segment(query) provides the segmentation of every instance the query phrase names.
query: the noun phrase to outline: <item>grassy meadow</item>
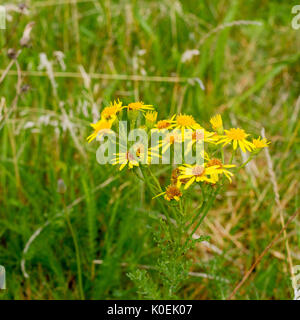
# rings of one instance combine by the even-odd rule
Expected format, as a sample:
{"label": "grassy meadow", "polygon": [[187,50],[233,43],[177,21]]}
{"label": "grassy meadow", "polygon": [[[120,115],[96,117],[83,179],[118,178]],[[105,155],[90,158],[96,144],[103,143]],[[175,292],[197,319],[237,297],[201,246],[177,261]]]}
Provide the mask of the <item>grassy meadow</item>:
{"label": "grassy meadow", "polygon": [[[8,7],[6,29],[0,31],[0,264],[6,268],[7,289],[0,292],[0,299],[165,299],[226,299],[267,246],[276,240],[236,293],[233,299],[294,299],[290,267],[300,265],[300,221],[299,216],[290,223],[285,232],[279,234],[286,222],[299,208],[300,29],[293,29],[291,8],[297,1],[187,0],[84,0],[0,1],[17,5]],[[271,144],[234,178],[232,183],[221,193],[197,233],[211,238],[198,244],[186,254],[191,262],[189,274],[172,297],[160,290],[161,280],[154,267],[159,260],[163,249],[155,241],[153,233],[159,226],[160,207],[142,181],[128,170],[119,171],[116,167],[99,165],[96,160],[97,141],[87,144],[86,138],[91,132],[90,123],[98,119],[103,108],[118,97],[124,104],[139,100],[154,106],[162,119],[179,112],[191,114],[208,128],[211,116],[220,113],[227,128],[240,126],[257,136],[263,131]],[[162,165],[155,173],[163,186],[167,184],[166,173]],[[151,287],[147,288],[147,278],[142,271],[146,269],[151,278]]]}

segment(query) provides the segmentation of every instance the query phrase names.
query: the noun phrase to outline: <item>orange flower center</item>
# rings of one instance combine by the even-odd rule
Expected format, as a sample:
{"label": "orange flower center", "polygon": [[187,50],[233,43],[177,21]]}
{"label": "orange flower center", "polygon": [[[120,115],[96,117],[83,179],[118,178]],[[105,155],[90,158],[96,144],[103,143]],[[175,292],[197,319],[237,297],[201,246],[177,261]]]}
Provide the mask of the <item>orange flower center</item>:
{"label": "orange flower center", "polygon": [[193,175],[198,177],[203,175],[205,170],[204,167],[200,166],[196,166],[192,169],[192,173]]}
{"label": "orange flower center", "polygon": [[179,188],[178,188],[175,186],[171,185],[166,188],[166,194],[169,199],[173,199],[177,196],[178,197],[182,196],[182,194]]}

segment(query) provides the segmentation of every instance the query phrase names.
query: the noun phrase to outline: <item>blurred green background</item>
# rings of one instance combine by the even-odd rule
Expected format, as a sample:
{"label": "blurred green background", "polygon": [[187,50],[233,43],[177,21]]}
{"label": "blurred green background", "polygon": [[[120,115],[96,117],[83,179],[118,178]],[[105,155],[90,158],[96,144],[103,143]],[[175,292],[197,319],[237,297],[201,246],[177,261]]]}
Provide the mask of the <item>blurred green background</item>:
{"label": "blurred green background", "polygon": [[[241,126],[258,136],[265,127],[266,137],[271,140],[270,153],[285,221],[299,206],[299,185],[300,29],[294,30],[290,24],[294,16],[290,10],[298,1],[185,0],[137,1],[132,0],[72,1],[45,0],[41,1],[7,1],[7,30],[0,30],[0,263],[5,266],[7,274],[7,290],[0,293],[0,299],[79,299],[78,273],[73,237],[78,241],[84,296],[88,299],[142,299],[135,285],[126,274],[140,265],[152,265],[159,255],[150,230],[157,221],[154,216],[160,210],[136,177],[125,170],[119,173],[115,167],[100,166],[96,161],[97,143],[86,144],[86,137],[90,132],[89,123],[98,119],[101,109],[117,97],[125,103],[137,100],[154,105],[162,118],[177,112],[192,114],[203,125],[213,115],[221,112],[226,127]],[[258,256],[281,229],[280,216],[266,158],[263,152],[251,166],[237,177],[226,193],[219,197],[215,207],[209,215],[201,232],[211,236],[210,245],[199,245],[191,254],[194,263],[191,271],[212,275],[209,279],[198,276],[190,277],[177,295],[183,299],[224,299]],[[293,293],[287,261],[285,243],[281,238],[264,258],[237,294],[237,299],[293,299]],[[290,225],[287,234],[294,265],[300,265],[300,230],[299,219]],[[73,235],[64,216],[68,211],[73,228]],[[37,236],[28,246],[28,241],[35,232]],[[27,39],[31,22],[35,22]]]}

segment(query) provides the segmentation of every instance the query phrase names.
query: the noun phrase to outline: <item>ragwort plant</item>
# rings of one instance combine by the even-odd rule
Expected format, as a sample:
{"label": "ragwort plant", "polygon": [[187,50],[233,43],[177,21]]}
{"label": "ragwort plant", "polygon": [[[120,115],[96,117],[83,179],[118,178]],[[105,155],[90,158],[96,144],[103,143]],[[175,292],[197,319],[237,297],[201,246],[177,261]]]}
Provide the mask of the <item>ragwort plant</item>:
{"label": "ragwort plant", "polygon": [[[177,299],[176,293],[183,285],[188,276],[192,262],[189,258],[189,253],[197,243],[209,239],[209,236],[198,236],[197,231],[213,206],[217,196],[225,189],[227,184],[232,182],[232,178],[258,154],[264,148],[270,143],[264,138],[259,137],[249,140],[250,135],[240,128],[224,129],[221,115],[216,115],[210,119],[211,130],[207,130],[190,115],[182,114],[174,115],[166,119],[158,120],[158,114],[151,105],[146,105],[142,102],[133,102],[125,106],[118,100],[103,109],[101,113],[101,119],[96,123],[91,124],[94,131],[87,139],[89,143],[96,138],[104,143],[104,136],[109,137],[118,133],[117,143],[119,151],[114,153],[109,163],[113,165],[119,165],[119,170],[127,169],[144,182],[151,197],[157,201],[162,214],[157,228],[153,226],[153,236],[159,250],[159,257],[154,265],[143,269],[139,268],[127,275],[133,281],[143,297],[151,299]],[[143,128],[146,133],[148,142],[152,141],[154,133],[163,133],[159,140],[150,147],[135,141],[127,141],[126,149],[122,148],[121,130],[119,125],[121,121],[127,125],[130,130]],[[174,161],[177,152],[176,146],[184,144],[183,156],[189,150],[200,153],[201,163],[187,164],[184,158],[181,163]],[[170,174],[168,185],[163,186],[157,172],[158,165],[168,151],[171,156],[168,170]],[[237,153],[237,149],[250,154],[243,163]],[[203,147],[197,150],[198,145]]]}

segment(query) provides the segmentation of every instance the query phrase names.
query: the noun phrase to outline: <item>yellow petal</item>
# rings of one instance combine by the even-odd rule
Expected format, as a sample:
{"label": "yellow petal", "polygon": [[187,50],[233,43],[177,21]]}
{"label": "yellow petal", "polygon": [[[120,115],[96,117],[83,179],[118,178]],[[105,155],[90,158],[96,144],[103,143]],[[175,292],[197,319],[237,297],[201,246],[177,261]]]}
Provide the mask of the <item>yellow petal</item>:
{"label": "yellow petal", "polygon": [[246,152],[245,147],[242,141],[239,141],[239,145],[242,151],[245,152]]}
{"label": "yellow petal", "polygon": [[237,140],[234,140],[233,143],[233,149],[236,150],[237,146]]}
{"label": "yellow petal", "polygon": [[192,177],[186,184],[184,188],[184,190],[188,189],[191,184],[195,181],[195,177]]}

